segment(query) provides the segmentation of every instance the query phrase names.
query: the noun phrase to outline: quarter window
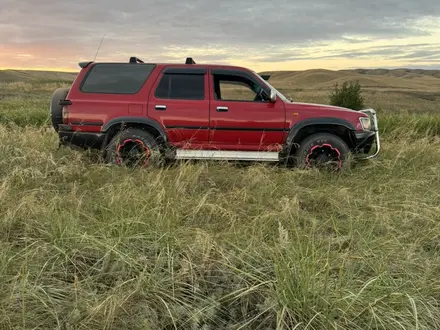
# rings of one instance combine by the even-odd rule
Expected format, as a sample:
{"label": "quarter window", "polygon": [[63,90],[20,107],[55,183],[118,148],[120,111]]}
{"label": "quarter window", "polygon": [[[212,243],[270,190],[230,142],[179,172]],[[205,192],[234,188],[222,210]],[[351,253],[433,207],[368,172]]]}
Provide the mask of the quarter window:
{"label": "quarter window", "polygon": [[101,64],[95,64],[90,70],[82,84],[81,89],[82,92],[90,93],[113,94],[136,94],[142,87],[145,82],[148,78],[155,67],[155,64],[134,64],[130,63],[124,64],[110,64],[105,63]]}

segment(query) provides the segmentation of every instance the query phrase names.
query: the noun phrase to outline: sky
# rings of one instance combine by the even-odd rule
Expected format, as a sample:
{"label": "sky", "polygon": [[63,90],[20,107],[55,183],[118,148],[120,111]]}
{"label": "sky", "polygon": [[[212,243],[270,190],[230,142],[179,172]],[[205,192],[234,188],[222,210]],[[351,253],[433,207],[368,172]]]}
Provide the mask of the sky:
{"label": "sky", "polygon": [[125,0],[0,0],[0,68],[79,71],[78,62],[92,60],[101,61],[114,61],[127,62],[130,56],[136,56],[147,62],[161,62],[184,63],[186,57],[192,56],[197,63],[213,63],[245,66],[257,71],[284,70],[374,68],[425,68],[440,69],[440,0],[434,0],[198,0],[186,1],[178,0],[145,1]]}

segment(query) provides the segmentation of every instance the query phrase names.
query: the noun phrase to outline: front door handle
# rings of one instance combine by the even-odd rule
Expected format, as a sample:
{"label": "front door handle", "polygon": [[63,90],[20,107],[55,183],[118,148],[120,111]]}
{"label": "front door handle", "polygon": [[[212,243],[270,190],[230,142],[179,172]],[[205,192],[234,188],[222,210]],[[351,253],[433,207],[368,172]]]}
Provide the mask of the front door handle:
{"label": "front door handle", "polygon": [[228,111],[228,107],[226,107],[220,106],[216,108],[217,112],[226,112]]}
{"label": "front door handle", "polygon": [[161,111],[166,110],[166,105],[156,105],[155,108],[157,110],[163,110]]}

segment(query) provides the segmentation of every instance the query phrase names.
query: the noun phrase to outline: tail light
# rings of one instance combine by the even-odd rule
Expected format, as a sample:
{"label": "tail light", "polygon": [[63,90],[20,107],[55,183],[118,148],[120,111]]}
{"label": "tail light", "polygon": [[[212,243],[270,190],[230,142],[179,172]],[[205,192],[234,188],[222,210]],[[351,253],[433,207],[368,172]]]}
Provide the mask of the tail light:
{"label": "tail light", "polygon": [[62,111],[62,120],[64,124],[67,124],[68,118],[68,109],[67,111],[66,106],[68,106],[72,104],[73,103],[69,100],[67,99],[63,99],[59,101],[59,105],[63,106]]}
{"label": "tail light", "polygon": [[62,112],[62,119],[64,124],[67,124],[68,122],[68,115],[69,113],[67,108],[65,107],[63,107]]}

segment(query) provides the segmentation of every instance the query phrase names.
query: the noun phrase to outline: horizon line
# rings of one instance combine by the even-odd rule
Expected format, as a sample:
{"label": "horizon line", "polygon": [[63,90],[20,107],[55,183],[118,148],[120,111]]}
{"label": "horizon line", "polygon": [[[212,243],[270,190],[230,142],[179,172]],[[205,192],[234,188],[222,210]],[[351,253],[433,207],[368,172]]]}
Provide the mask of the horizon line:
{"label": "horizon line", "polygon": [[[340,69],[328,69],[320,67],[310,69],[298,70],[293,69],[291,70],[263,70],[259,72],[300,72],[317,70],[332,71],[336,72],[341,71],[371,70],[408,70],[415,71],[413,70],[432,71],[440,71],[440,68],[432,68],[402,67],[355,67]],[[77,74],[81,71],[80,66],[77,71],[71,69],[63,68],[30,68],[26,67],[22,68],[7,67],[0,67],[0,71],[24,71],[47,72],[57,72]],[[206,65],[216,65],[211,63],[206,63]],[[101,63],[107,63],[106,61]],[[204,63],[199,63],[202,65]]]}

